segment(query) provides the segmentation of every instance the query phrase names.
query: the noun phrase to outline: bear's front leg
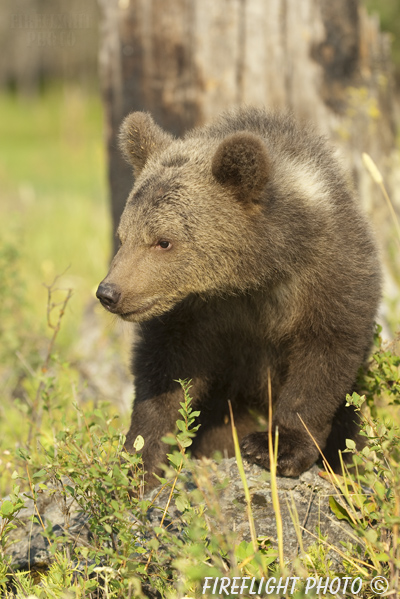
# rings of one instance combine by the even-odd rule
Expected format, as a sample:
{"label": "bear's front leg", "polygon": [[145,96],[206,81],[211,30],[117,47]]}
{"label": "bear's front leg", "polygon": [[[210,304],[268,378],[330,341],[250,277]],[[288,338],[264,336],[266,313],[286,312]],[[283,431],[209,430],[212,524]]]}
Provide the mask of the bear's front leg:
{"label": "bear's front leg", "polygon": [[176,421],[181,417],[178,411],[184,396],[181,388],[178,384],[175,389],[147,399],[136,399],[134,403],[130,428],[126,436],[125,449],[130,453],[135,453],[134,442],[140,434],[144,440],[144,445],[141,451],[145,473],[145,479],[151,488],[158,483],[153,474],[162,475],[160,464],[165,463],[168,446],[162,442],[162,438],[169,433],[174,433],[176,429]]}
{"label": "bear's front leg", "polygon": [[[332,338],[330,343],[325,339],[319,343],[314,339],[313,347],[307,340],[299,338],[297,347],[293,350],[287,377],[274,407],[272,426],[273,444],[276,429],[278,429],[277,473],[283,476],[296,477],[309,468],[319,457],[318,446],[324,453],[327,443],[331,446],[331,437],[335,437],[336,446],[327,448],[336,464],[338,450],[345,448],[345,435],[330,435],[337,413],[345,401],[346,393],[350,392],[356,376],[358,366],[361,362],[362,355],[339,340]],[[268,432],[257,432],[245,436],[241,443],[243,457],[268,469],[270,465],[268,438]],[[349,409],[348,418],[354,420],[354,413]],[[347,426],[348,430],[356,430],[355,426]]]}

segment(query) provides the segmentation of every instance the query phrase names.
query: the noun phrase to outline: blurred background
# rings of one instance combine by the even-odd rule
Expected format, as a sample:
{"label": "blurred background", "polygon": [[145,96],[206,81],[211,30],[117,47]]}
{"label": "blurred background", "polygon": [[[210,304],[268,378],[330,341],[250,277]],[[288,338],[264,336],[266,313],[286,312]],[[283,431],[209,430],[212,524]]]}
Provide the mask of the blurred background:
{"label": "blurred background", "polygon": [[[71,403],[111,401],[119,413],[126,414],[132,395],[128,369],[130,332],[98,307],[93,294],[106,271],[114,250],[114,232],[133,178],[118,152],[115,136],[122,118],[131,110],[149,110],[159,124],[177,135],[210,119],[228,106],[247,104],[292,110],[299,119],[308,119],[337,146],[376,230],[385,264],[385,297],[380,320],[389,339],[399,327],[400,250],[396,227],[382,193],[364,166],[361,153],[368,152],[382,173],[394,210],[400,212],[400,180],[398,136],[400,71],[400,0],[246,0],[41,0],[4,0],[0,6],[0,488],[4,472],[12,468],[11,448],[25,444],[41,431],[41,443],[45,444],[46,414],[56,407],[62,419]],[[74,292],[63,309],[68,288]]]}

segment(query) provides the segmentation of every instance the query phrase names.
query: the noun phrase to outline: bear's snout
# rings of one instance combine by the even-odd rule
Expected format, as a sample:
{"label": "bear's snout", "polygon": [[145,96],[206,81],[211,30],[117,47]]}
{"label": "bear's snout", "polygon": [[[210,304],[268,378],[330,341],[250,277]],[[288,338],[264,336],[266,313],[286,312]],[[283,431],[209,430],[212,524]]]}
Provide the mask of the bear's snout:
{"label": "bear's snout", "polygon": [[108,283],[101,282],[98,288],[96,293],[96,297],[100,300],[101,304],[108,310],[115,313],[121,294],[121,293],[116,285]]}

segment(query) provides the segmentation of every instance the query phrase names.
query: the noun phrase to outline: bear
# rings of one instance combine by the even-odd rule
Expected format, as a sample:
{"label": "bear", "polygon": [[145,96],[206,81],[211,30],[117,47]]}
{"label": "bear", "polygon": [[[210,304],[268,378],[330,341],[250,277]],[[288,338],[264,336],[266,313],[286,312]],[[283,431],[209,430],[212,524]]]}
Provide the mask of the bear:
{"label": "bear", "polygon": [[120,131],[120,149],[133,168],[134,182],[118,227],[120,247],[96,293],[104,308],[126,321],[138,324],[132,362],[135,390],[131,424],[125,446],[131,453],[138,434],[145,438],[142,455],[148,480],[153,484],[168,447],[160,439],[174,430],[183,394],[178,379],[190,380],[194,409],[200,410],[199,429],[191,449],[194,456],[210,455],[217,450],[233,455],[228,403],[230,399],[244,459],[269,469],[268,433],[255,424],[254,413],[267,418],[270,398],[273,406],[272,431],[278,431],[277,474],[294,478],[316,463],[320,449],[335,470],[340,466],[338,450],[345,448],[346,438],[357,439],[357,413],[346,405],[346,395],[355,389],[357,374],[370,352],[381,287],[381,271],[375,240],[349,179],[326,139],[314,132],[308,124],[298,124],[291,115],[248,107],[228,110],[212,123],[191,130],[178,140],[158,126],[147,112],[133,112],[124,119]]}

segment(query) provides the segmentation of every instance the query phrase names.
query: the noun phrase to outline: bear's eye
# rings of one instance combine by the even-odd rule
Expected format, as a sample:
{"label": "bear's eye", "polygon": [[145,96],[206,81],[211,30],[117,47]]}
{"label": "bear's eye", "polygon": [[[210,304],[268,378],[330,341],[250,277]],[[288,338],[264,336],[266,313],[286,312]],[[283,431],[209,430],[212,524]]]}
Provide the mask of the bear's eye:
{"label": "bear's eye", "polygon": [[159,240],[156,246],[157,249],[168,250],[172,248],[172,244],[167,240]]}

